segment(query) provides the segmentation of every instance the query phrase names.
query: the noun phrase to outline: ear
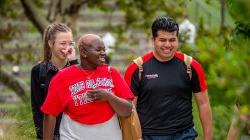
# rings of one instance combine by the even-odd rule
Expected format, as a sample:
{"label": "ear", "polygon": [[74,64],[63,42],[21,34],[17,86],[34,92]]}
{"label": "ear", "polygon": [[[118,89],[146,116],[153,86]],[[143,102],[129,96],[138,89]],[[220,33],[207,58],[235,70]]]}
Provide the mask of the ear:
{"label": "ear", "polygon": [[87,54],[86,50],[81,47],[79,49],[80,56],[81,54],[83,58],[86,58],[87,56]]}
{"label": "ear", "polygon": [[50,40],[48,40],[48,44],[51,49],[53,45],[53,42]]}
{"label": "ear", "polygon": [[153,37],[151,37],[151,41],[154,42],[155,38]]}
{"label": "ear", "polygon": [[150,40],[152,44],[154,44],[155,38],[153,37],[152,36]]}
{"label": "ear", "polygon": [[87,58],[87,51],[85,50],[83,50],[83,57],[86,58]]}
{"label": "ear", "polygon": [[82,53],[81,56],[83,58],[87,58],[87,55],[84,53]]}

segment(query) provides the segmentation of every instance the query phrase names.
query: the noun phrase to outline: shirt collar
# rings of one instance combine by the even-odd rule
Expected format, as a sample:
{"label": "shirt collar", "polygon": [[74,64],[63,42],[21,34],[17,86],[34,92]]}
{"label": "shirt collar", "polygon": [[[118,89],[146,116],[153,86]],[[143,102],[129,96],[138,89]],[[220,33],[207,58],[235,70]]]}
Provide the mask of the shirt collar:
{"label": "shirt collar", "polygon": [[[52,71],[56,72],[60,70],[50,62],[48,62],[47,65],[47,72]],[[69,60],[63,68],[70,66]]]}

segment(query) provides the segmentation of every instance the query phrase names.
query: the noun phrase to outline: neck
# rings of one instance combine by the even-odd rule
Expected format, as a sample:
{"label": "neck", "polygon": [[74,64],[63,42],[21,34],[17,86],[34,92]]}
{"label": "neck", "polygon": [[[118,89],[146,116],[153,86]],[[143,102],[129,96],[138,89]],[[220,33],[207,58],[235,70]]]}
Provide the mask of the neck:
{"label": "neck", "polygon": [[98,67],[97,66],[89,65],[88,63],[84,63],[82,60],[79,66],[81,66],[79,67],[87,70],[94,70]]}
{"label": "neck", "polygon": [[61,60],[57,58],[52,56],[51,61],[51,63],[59,69],[61,69],[66,65],[67,61],[67,59],[63,60]]}

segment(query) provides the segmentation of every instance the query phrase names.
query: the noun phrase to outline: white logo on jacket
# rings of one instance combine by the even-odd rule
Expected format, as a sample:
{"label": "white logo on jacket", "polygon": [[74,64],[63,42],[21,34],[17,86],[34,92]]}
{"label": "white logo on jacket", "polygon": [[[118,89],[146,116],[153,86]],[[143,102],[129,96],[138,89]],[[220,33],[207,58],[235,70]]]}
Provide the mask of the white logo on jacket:
{"label": "white logo on jacket", "polygon": [[148,79],[154,79],[159,77],[158,74],[148,74],[144,76]]}

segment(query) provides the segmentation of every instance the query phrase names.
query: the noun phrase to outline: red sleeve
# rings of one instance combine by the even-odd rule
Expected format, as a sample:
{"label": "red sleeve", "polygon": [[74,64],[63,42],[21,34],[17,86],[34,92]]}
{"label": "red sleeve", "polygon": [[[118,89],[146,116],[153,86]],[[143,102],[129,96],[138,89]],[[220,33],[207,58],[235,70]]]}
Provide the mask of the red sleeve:
{"label": "red sleeve", "polygon": [[111,72],[113,83],[115,87],[114,88],[115,94],[119,97],[126,99],[128,99],[133,100],[134,98],[133,94],[127,84],[124,79],[121,75],[115,68],[111,67]]}
{"label": "red sleeve", "polygon": [[62,80],[56,75],[57,76],[53,77],[50,83],[48,91],[48,94],[45,101],[42,106],[41,109],[44,113],[49,114],[54,116],[58,116],[64,109],[67,103],[67,98],[65,93],[69,93],[68,92],[66,88],[65,84],[62,84]]}
{"label": "red sleeve", "polygon": [[[192,78],[192,85],[196,85],[198,86],[193,86],[193,92],[195,93],[206,90],[207,88],[207,84],[205,76],[205,72],[204,72],[203,68],[199,62],[193,59],[192,64],[191,64],[193,69],[194,69],[193,75]],[[198,87],[199,88],[194,88],[194,87]]]}

